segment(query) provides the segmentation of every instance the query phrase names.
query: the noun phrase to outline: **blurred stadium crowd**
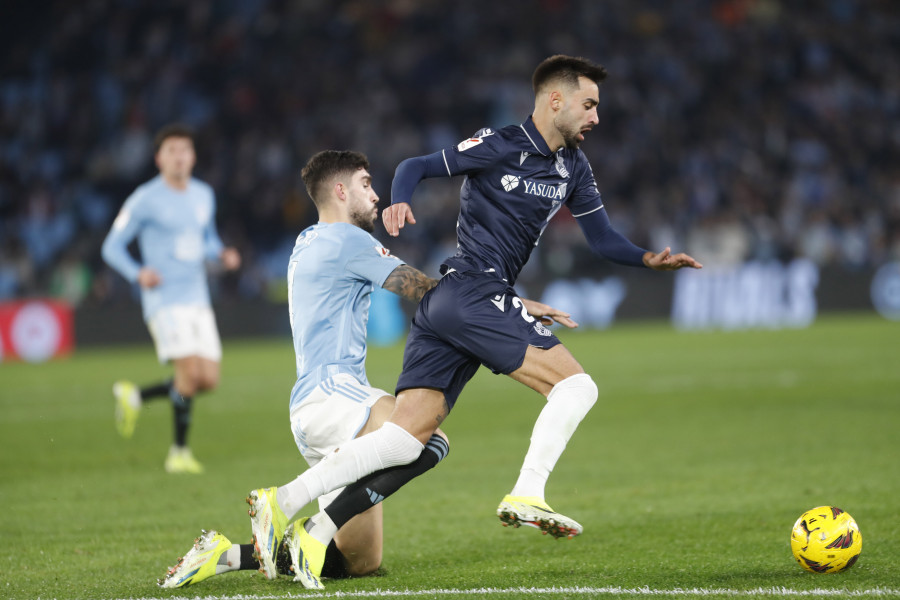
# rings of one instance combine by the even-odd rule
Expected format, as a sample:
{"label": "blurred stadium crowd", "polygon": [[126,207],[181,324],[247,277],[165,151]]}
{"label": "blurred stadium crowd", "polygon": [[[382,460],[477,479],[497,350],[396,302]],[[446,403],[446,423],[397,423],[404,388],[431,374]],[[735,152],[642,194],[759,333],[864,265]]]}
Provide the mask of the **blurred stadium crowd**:
{"label": "blurred stadium crowd", "polygon": [[[36,295],[61,296],[77,304],[128,301],[133,291],[101,262],[98,249],[122,201],[140,183],[154,175],[152,136],[161,125],[176,120],[192,124],[198,132],[198,175],[217,190],[219,234],[244,253],[245,267],[216,284],[218,297],[277,295],[294,237],[316,217],[298,175],[308,156],[323,148],[354,148],[370,155],[376,189],[387,204],[392,171],[402,159],[448,147],[482,128],[521,122],[532,110],[530,75],[538,61],[553,53],[584,55],[606,66],[611,75],[601,88],[600,121],[584,145],[614,224],[638,243],[657,250],[666,245],[689,252],[707,265],[806,256],[820,264],[862,269],[900,256],[900,6],[889,0],[701,0],[633,2],[628,0],[525,0],[516,3],[475,0],[244,0],[61,0],[7,5],[0,26],[0,299]],[[382,229],[375,233],[398,255],[432,272],[453,245],[459,180],[420,185],[416,207],[419,224],[389,242]],[[567,213],[559,213],[523,278],[570,275],[588,260],[581,234]]]}

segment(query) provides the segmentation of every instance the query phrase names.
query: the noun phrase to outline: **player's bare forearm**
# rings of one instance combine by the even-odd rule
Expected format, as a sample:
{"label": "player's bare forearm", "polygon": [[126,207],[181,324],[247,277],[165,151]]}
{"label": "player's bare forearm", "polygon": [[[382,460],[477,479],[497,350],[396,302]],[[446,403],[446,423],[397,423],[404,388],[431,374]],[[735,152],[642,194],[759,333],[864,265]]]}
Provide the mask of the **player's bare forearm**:
{"label": "player's bare forearm", "polygon": [[392,271],[383,284],[383,288],[413,302],[418,303],[427,291],[434,287],[438,280],[430,278],[420,271],[408,265],[401,265]]}

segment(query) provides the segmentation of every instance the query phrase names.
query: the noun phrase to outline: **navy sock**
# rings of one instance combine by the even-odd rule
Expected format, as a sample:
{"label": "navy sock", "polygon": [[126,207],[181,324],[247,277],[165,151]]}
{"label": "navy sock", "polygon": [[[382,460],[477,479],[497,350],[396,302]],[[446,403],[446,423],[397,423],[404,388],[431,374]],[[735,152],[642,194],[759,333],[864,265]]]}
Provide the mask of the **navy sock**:
{"label": "navy sock", "polygon": [[347,486],[337,498],[324,510],[339,529],[354,516],[377,504],[395,492],[406,483],[437,465],[449,453],[449,446],[442,436],[434,434],[426,444],[420,456],[411,463],[390,468],[375,472]]}
{"label": "navy sock", "polygon": [[170,378],[162,382],[146,386],[140,389],[140,393],[142,401],[150,400],[152,399],[169,396],[173,385],[173,379]]}
{"label": "navy sock", "polygon": [[239,566],[240,570],[259,570],[260,565],[257,559],[253,557],[255,549],[253,544],[239,544],[240,552],[240,564]]}
{"label": "navy sock", "polygon": [[173,405],[174,419],[174,441],[176,446],[183,447],[187,445],[187,436],[191,421],[192,398],[180,396],[173,386],[170,392],[170,396]]}
{"label": "navy sock", "polygon": [[334,579],[340,579],[349,578],[350,575],[346,567],[346,563],[343,556],[337,548],[333,539],[326,548],[325,558],[321,574],[322,577]]}

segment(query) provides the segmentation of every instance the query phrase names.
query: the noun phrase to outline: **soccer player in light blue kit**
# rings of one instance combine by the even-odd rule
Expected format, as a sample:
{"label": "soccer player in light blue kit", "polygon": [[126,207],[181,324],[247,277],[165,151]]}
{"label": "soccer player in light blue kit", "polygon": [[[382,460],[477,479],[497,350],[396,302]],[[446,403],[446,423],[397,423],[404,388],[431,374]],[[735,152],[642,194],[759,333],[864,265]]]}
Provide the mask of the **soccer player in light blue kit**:
{"label": "soccer player in light blue kit", "polygon": [[[376,285],[415,302],[437,282],[391,255],[371,234],[377,219],[377,196],[372,187],[366,156],[352,151],[324,151],[312,156],[302,171],[303,182],[319,213],[319,222],[299,234],[288,264],[289,315],[295,352],[297,379],[290,396],[290,422],[297,446],[308,463],[313,466],[342,443],[381,427],[393,408],[395,398],[387,392],[370,386],[365,369],[367,326],[371,293]],[[381,500],[409,480],[436,465],[450,450],[443,432],[436,431],[418,461],[380,477],[319,498],[320,508],[332,514],[337,534],[324,555],[324,575],[331,577],[362,576],[374,572],[381,564],[383,536]],[[188,554],[175,565],[159,583],[164,588],[195,584],[211,576],[235,570],[258,569],[272,580],[277,576],[275,553],[290,554],[303,529],[293,525],[287,530],[283,547],[278,540],[254,539],[256,546],[273,544],[267,560],[257,561],[255,544],[233,545],[220,531],[204,531]],[[293,570],[302,571],[298,556],[294,553]]]}
{"label": "soccer player in light blue kit", "polygon": [[[174,413],[174,440],[165,462],[166,471],[174,473],[200,473],[203,469],[187,445],[193,397],[198,393],[214,389],[218,385],[221,344],[210,302],[205,262],[218,260],[227,271],[239,268],[241,259],[237,249],[224,247],[215,227],[215,197],[210,185],[191,177],[196,158],[192,130],[184,125],[172,124],[161,129],[155,140],[155,160],[160,174],[140,186],[127,198],[102,246],[103,259],[127,280],[140,286],[143,315],[155,344],[160,363],[173,362],[174,379],[139,388],[128,380],[114,383],[117,428],[123,437],[131,438],[142,402],[159,397],[170,398]],[[142,261],[135,260],[126,248],[136,236]]]}

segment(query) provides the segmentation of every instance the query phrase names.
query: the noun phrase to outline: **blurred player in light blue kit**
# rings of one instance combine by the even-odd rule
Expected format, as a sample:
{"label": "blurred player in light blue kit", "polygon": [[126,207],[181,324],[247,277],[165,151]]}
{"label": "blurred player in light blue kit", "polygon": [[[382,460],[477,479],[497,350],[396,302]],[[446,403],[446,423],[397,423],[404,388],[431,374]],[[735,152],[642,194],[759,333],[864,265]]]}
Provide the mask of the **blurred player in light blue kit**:
{"label": "blurred player in light blue kit", "polygon": [[[155,140],[155,160],[160,174],[138,187],[126,200],[102,246],[103,259],[127,280],[140,286],[143,315],[155,344],[160,363],[173,362],[174,374],[172,379],[140,388],[130,381],[117,381],[113,387],[116,404],[116,425],[122,437],[131,438],[142,403],[153,398],[170,398],[174,413],[174,442],[165,461],[166,471],[174,473],[200,473],[204,468],[193,456],[187,444],[193,398],[197,393],[214,389],[218,384],[221,346],[207,284],[206,261],[219,261],[226,270],[239,269],[241,258],[237,249],[224,247],[215,227],[215,195],[210,185],[191,177],[196,158],[192,130],[184,125],[172,124],[161,129]],[[142,262],[135,260],[126,248],[136,237]]]}

